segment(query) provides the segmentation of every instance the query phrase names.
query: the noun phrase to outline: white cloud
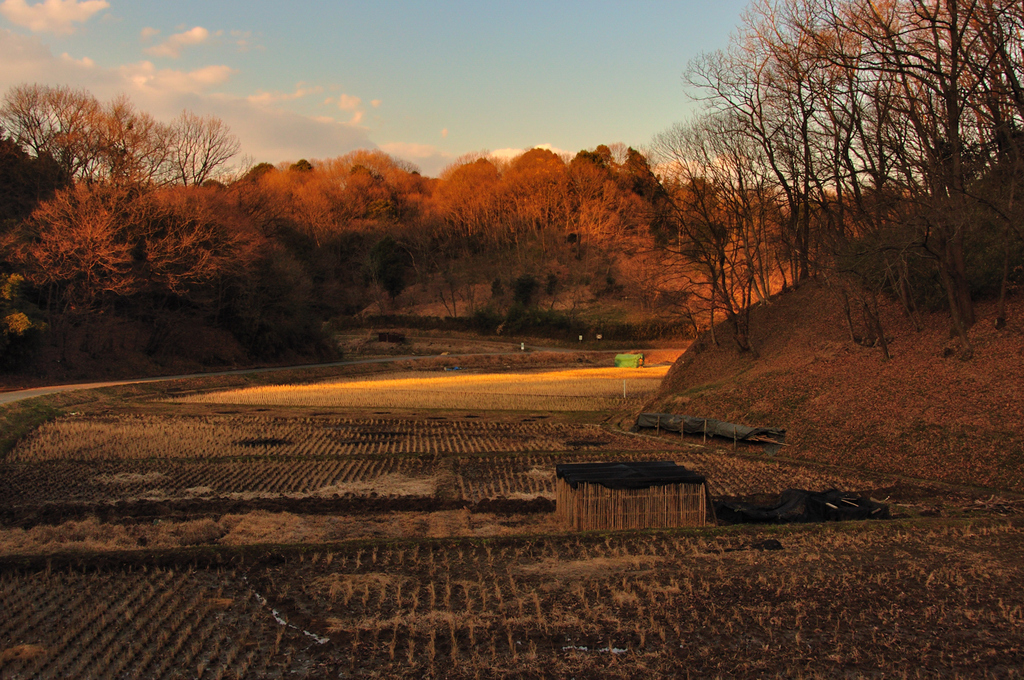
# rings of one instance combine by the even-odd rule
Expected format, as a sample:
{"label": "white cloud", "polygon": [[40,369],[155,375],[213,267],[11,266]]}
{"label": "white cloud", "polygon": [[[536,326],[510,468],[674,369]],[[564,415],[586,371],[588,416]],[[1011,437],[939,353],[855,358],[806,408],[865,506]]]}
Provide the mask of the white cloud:
{"label": "white cloud", "polygon": [[140,32],[140,36],[143,40],[147,40],[160,34],[160,30],[150,27],[144,27]]}
{"label": "white cloud", "polygon": [[506,148],[502,149],[498,149],[490,152],[489,156],[497,158],[506,159],[514,158],[524,153],[528,149],[518,148]]}
{"label": "white cloud", "polygon": [[336,101],[338,108],[345,111],[353,111],[357,109],[362,102],[361,98],[345,94],[341,94]]}
{"label": "white cloud", "polygon": [[571,156],[571,153],[556,147],[549,143],[544,143],[525,148],[515,149],[517,148],[507,148],[494,150],[489,155],[492,157],[503,159],[512,159],[534,148],[542,149],[550,151],[559,156],[563,156],[567,154]]}
{"label": "white cloud", "polygon": [[86,68],[91,68],[95,66],[95,62],[88,57],[84,57],[80,59],[75,59],[66,52],[61,55],[61,59]]}
{"label": "white cloud", "polygon": [[312,87],[305,87],[303,83],[298,83],[295,91],[291,93],[261,91],[254,95],[247,96],[247,100],[252,103],[265,106],[277,103],[296,100],[311,95],[323,93],[323,87],[318,86]]}
{"label": "white cloud", "polygon": [[[55,56],[37,36],[20,35],[5,29],[0,29],[0,87],[4,91],[17,84],[36,82],[47,84],[66,84],[76,87],[90,88],[92,83],[102,80],[101,69],[92,68],[89,58],[76,59],[68,55]],[[107,82],[117,81],[116,76],[110,75]]]}
{"label": "white cloud", "polygon": [[0,28],[0,96],[12,87],[26,82],[85,89],[102,101],[108,101],[119,94],[125,94],[140,109],[163,121],[170,121],[186,108],[200,114],[219,116],[238,137],[242,145],[241,153],[257,161],[277,162],[302,158],[327,158],[341,155],[360,148],[377,148],[364,128],[330,119],[322,120],[217,92],[218,86],[229,80],[234,71],[228,67],[215,65],[189,71],[158,69],[148,61],[115,68],[96,66],[87,57],[79,58],[55,54],[36,36],[21,35]]}
{"label": "white cloud", "polygon": [[263,46],[255,42],[252,32],[233,30],[228,34],[234,41],[238,51],[243,53],[252,50],[264,50]]}
{"label": "white cloud", "polygon": [[107,0],[48,0],[30,5],[24,0],[4,0],[0,5],[0,12],[10,21],[16,25],[26,27],[35,32],[51,32],[59,34],[71,34],[74,30],[73,24],[86,21],[98,12],[109,7]]}
{"label": "white cloud", "polygon": [[145,50],[148,54],[172,58],[178,58],[183,48],[204,43],[209,39],[210,33],[205,27],[197,26],[186,31],[172,35],[163,42]]}
{"label": "white cloud", "polygon": [[235,70],[225,65],[212,65],[187,72],[173,69],[156,69],[152,62],[145,61],[123,66],[119,69],[121,74],[140,89],[158,92],[200,92],[225,82],[234,74]]}
{"label": "white cloud", "polygon": [[441,131],[441,137],[443,138],[447,138],[448,134],[448,130],[447,128],[443,128]]}
{"label": "white cloud", "polygon": [[[365,109],[361,108],[363,100],[359,97],[342,93],[337,97],[329,97],[322,102],[326,105],[333,105],[343,111],[352,112],[351,119],[346,124],[356,126],[361,123],[365,115]],[[376,107],[381,101],[375,100],[370,103]]]}
{"label": "white cloud", "polygon": [[383,101],[379,99],[375,99],[370,101],[371,106],[375,108],[379,108]]}
{"label": "white cloud", "polygon": [[231,99],[216,103],[208,110],[226,121],[242,143],[242,151],[257,161],[277,162],[302,158],[328,158],[342,155],[356,149],[371,149],[376,148],[364,129],[328,119],[317,119],[274,108],[255,108],[243,99]]}

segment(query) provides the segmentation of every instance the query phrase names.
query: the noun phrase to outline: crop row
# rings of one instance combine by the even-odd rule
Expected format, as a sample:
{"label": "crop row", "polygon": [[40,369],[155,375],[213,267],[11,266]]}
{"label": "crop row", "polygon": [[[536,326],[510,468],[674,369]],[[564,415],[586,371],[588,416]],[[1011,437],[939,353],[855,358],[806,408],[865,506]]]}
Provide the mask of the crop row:
{"label": "crop row", "polygon": [[111,500],[142,499],[160,500],[215,495],[290,495],[301,494],[327,496],[352,494],[357,495],[431,495],[434,491],[435,463],[429,458],[407,457],[376,457],[283,460],[265,459],[196,462],[175,460],[163,461],[104,461],[96,462],[70,461],[29,465],[19,464],[1,466],[0,491],[9,502],[30,503],[89,502]]}
{"label": "crop row", "polygon": [[[829,529],[711,535],[689,533],[548,536],[492,541],[381,542],[316,548],[247,559],[245,570],[146,567],[2,573],[0,586],[0,673],[5,677],[309,677],[366,675],[411,677],[540,674],[627,677],[686,674],[733,677],[871,675],[881,668],[915,667],[923,677],[1013,676],[1024,662],[1024,529],[1010,522],[923,527],[877,524]],[[767,538],[779,549],[762,550]]]}
{"label": "crop row", "polygon": [[[868,489],[878,483],[866,476],[814,467],[790,464],[714,451],[703,453],[690,450],[684,452],[674,451],[662,455],[706,476],[712,496],[740,496],[777,493],[789,488],[820,490],[835,488],[850,490]],[[471,500],[501,496],[512,497],[554,496],[554,469],[557,463],[605,460],[649,460],[653,455],[646,453],[620,454],[612,456],[590,452],[556,455],[541,454],[472,458],[459,463],[459,487],[462,497]]]}
{"label": "crop row", "polygon": [[[189,460],[185,459],[146,460],[140,459],[7,464],[0,466],[0,491],[3,497],[19,503],[86,502],[144,498],[158,500],[219,495],[309,495],[327,497],[336,495],[429,496],[436,492],[439,479],[450,474],[448,496],[475,502],[487,498],[553,498],[556,463],[602,460],[634,460],[666,456],[648,453],[612,454],[582,451],[563,454],[532,454],[474,457],[398,456],[300,458],[255,457],[248,459]],[[777,463],[719,452],[675,452],[667,456],[706,476],[713,496],[736,496],[779,492],[787,488],[865,490],[878,484],[855,473],[839,473],[825,469]]]}
{"label": "crop row", "polygon": [[276,670],[274,658],[309,645],[301,631],[279,625],[250,589],[239,586],[239,576],[227,572],[148,569],[124,572],[8,574],[0,578],[0,609],[5,613],[0,622],[0,668],[4,677],[58,678],[131,677],[162,678],[182,677],[213,678],[261,676]]}
{"label": "crop row", "polygon": [[[8,459],[19,463],[58,460],[99,460],[181,458],[202,459],[273,454],[283,456],[331,456],[409,454],[459,454],[571,450],[575,448],[611,448],[635,443],[621,435],[613,435],[596,426],[532,422],[502,422],[407,419],[277,418],[242,416],[180,416],[120,415],[116,416],[66,416],[44,425],[18,444]],[[658,445],[652,441],[648,446],[653,450]]]}
{"label": "crop row", "polygon": [[[483,669],[500,674],[527,666],[578,671],[610,662],[624,666],[622,675],[685,668],[700,675],[785,675],[810,668],[857,675],[913,660],[926,674],[971,674],[977,662],[1011,669],[1024,660],[1024,598],[1018,561],[1024,554],[1024,531],[1006,525],[982,530],[940,529],[909,533],[896,528],[782,535],[783,551],[758,551],[758,538],[646,537],[617,536],[595,541],[538,538],[500,545],[412,546],[381,545],[340,554],[324,553],[287,566],[291,577],[285,582],[283,569],[273,568],[262,574],[270,594],[316,616],[334,645],[363,669],[379,664],[386,674],[445,673],[470,675]],[[840,595],[846,606],[834,607]]]}

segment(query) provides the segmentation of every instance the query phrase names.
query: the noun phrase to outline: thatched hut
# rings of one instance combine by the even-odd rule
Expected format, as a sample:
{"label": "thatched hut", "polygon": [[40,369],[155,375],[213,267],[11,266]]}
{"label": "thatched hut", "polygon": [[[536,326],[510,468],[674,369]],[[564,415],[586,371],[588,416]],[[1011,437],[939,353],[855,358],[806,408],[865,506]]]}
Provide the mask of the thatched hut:
{"label": "thatched hut", "polygon": [[556,514],[560,521],[577,530],[608,529],[638,529],[660,527],[703,526],[708,523],[708,512],[712,512],[705,477],[669,461],[648,462],[560,464],[556,466]]}

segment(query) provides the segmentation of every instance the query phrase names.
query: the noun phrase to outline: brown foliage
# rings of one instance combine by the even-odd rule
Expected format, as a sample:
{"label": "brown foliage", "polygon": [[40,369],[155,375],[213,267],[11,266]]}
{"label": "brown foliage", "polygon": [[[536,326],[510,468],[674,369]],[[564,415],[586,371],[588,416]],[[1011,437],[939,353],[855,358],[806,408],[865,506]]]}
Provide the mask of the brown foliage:
{"label": "brown foliage", "polygon": [[34,237],[25,250],[31,281],[56,292],[62,302],[60,311],[73,312],[92,309],[109,296],[127,295],[137,290],[138,282],[132,274],[132,244],[129,236],[135,202],[124,191],[113,188],[78,185],[58,192],[54,198],[46,202],[33,214],[30,227]]}
{"label": "brown foliage", "polygon": [[[668,374],[658,408],[668,412],[685,413],[756,425],[787,427],[786,456],[922,478],[1022,490],[1018,467],[1024,448],[1017,426],[1024,418],[1024,405],[1018,385],[1024,382],[1024,343],[1020,324],[1009,324],[1002,332],[980,323],[970,334],[977,351],[971,361],[957,361],[958,340],[951,340],[942,313],[923,316],[919,331],[898,306],[881,300],[878,308],[892,357],[886,361],[878,350],[853,344],[845,333],[842,306],[821,287],[809,284],[755,309],[751,341],[758,357],[711,345],[706,338],[694,343]],[[855,315],[853,320],[859,334],[865,335],[873,320]],[[994,314],[994,303],[979,305],[982,318]],[[1022,301],[1013,299],[1011,309],[1018,311]]]}
{"label": "brown foliage", "polygon": [[49,289],[62,302],[60,311],[83,312],[103,307],[112,300],[145,291],[159,295],[188,296],[193,290],[236,267],[245,266],[252,256],[253,241],[245,226],[230,213],[229,206],[216,194],[208,190],[182,188],[144,194],[115,185],[83,184],[58,192],[54,198],[42,204],[32,216],[29,227],[33,239],[23,247],[32,282]]}

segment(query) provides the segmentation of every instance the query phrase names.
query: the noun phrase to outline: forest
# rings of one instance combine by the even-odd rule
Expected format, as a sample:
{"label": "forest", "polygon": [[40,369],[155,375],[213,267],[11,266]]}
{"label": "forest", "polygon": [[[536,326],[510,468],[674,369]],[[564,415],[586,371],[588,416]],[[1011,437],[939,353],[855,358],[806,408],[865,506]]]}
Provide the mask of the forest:
{"label": "forest", "polygon": [[686,335],[711,329],[714,339],[750,351],[749,309],[809,279],[819,280],[844,308],[851,340],[889,353],[877,306],[883,296],[898,301],[910,319],[927,310],[947,309],[961,358],[970,359],[976,300],[998,298],[997,327],[1006,325],[1006,300],[1024,281],[1024,235],[1018,189],[1024,176],[1024,5],[1008,0],[762,0],[751,5],[728,47],[689,63],[683,76],[700,107],[640,149],[609,143],[565,157],[537,148],[508,160],[480,152],[460,157],[434,179],[378,150],[358,150],[336,158],[254,163],[238,160],[239,142],[221,120],[187,111],[169,123],[156,120],[123,96],[104,102],[75,87],[24,84],[6,91],[0,106],[0,358],[6,371],[30,365],[43,349],[59,361],[72,362],[75,348],[98,354],[128,350],[158,359],[183,354],[208,365],[331,355],[330,331],[375,315],[421,315],[432,306],[436,323],[488,333],[533,329],[541,334],[581,329],[594,308],[616,308],[630,339],[668,329]]}

